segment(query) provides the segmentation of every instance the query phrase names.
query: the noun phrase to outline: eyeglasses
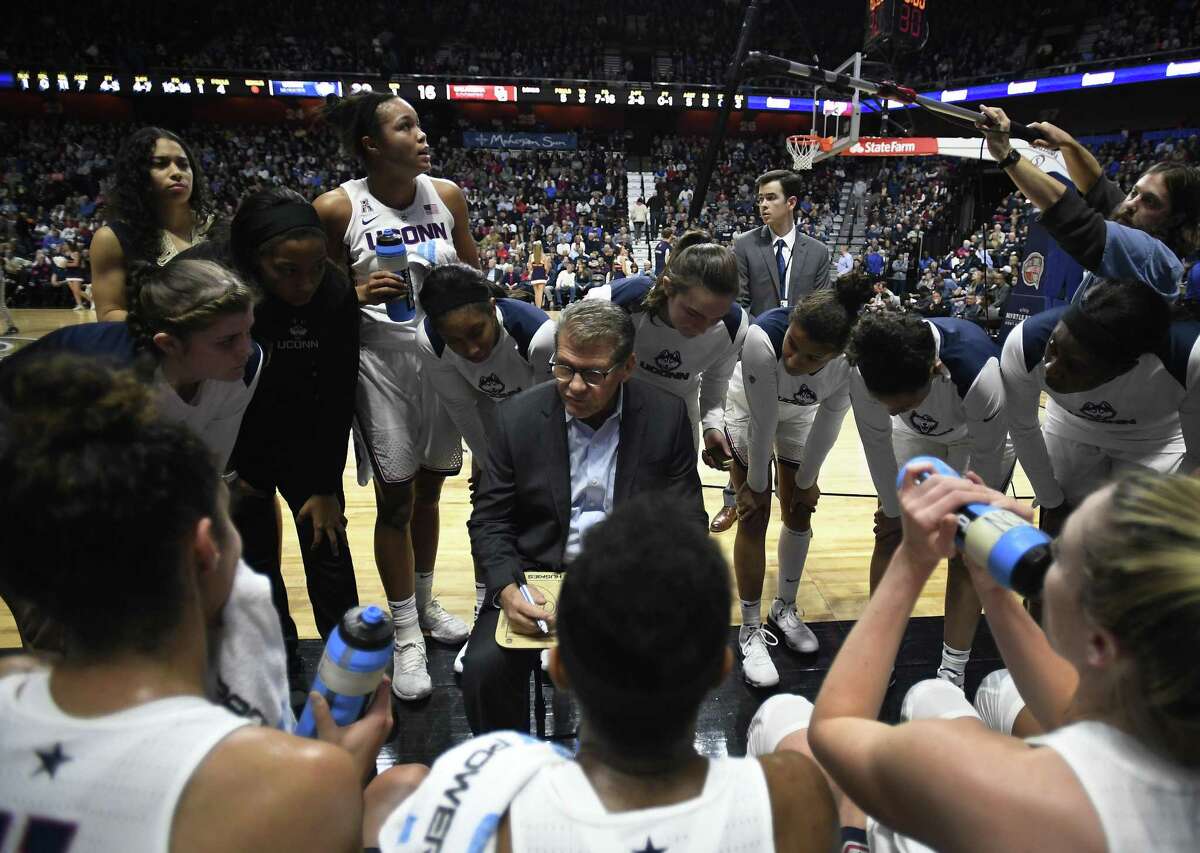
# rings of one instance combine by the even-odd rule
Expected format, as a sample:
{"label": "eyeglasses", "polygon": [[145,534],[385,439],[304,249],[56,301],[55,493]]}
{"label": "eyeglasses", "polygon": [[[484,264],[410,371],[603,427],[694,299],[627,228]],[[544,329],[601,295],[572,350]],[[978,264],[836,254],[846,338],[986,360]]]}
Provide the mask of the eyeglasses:
{"label": "eyeglasses", "polygon": [[552,357],[549,363],[552,374],[556,380],[566,383],[570,383],[577,373],[588,386],[595,387],[600,386],[608,376],[621,366],[619,363],[603,370],[599,369],[577,369],[570,365],[557,363]]}

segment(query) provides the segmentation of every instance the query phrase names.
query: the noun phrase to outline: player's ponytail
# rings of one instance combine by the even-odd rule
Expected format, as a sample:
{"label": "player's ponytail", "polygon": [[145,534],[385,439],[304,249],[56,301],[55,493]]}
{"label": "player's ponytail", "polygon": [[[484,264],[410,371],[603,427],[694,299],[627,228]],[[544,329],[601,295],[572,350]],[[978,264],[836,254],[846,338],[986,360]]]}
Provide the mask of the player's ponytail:
{"label": "player's ponytail", "polygon": [[389,93],[366,91],[343,98],[329,99],[320,113],[323,119],[337,130],[342,144],[346,151],[353,153],[365,164],[368,154],[362,144],[362,137],[375,137],[381,129],[378,113],[379,106],[397,97]]}
{"label": "player's ponytail", "polygon": [[845,350],[852,330],[864,305],[869,301],[873,293],[871,281],[865,274],[853,272],[839,278],[831,288],[815,291],[803,299],[793,310],[789,319],[789,323],[798,323],[810,340],[822,346],[841,352]]}

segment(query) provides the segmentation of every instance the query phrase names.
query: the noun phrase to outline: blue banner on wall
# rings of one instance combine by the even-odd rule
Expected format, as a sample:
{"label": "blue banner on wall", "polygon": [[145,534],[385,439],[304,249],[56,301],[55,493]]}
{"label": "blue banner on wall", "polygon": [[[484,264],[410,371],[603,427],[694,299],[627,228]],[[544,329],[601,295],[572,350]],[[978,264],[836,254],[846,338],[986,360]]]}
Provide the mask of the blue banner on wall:
{"label": "blue banner on wall", "polygon": [[545,133],[541,134],[524,132],[468,132],[463,132],[463,145],[467,148],[544,150],[572,150],[577,148],[577,138],[575,133]]}

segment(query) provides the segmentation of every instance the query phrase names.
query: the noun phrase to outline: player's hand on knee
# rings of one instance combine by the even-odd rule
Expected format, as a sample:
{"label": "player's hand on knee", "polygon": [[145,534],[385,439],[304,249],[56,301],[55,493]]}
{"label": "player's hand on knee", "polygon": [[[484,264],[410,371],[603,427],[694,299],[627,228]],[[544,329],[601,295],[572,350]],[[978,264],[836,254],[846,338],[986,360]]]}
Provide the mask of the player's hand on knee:
{"label": "player's hand on knee", "polygon": [[790,510],[793,514],[803,512],[810,515],[816,511],[821,492],[818,485],[815,481],[812,486],[807,488],[802,488],[797,485],[793,491]]}
{"label": "player's hand on knee", "polygon": [[738,520],[742,523],[757,522],[756,526],[765,526],[770,515],[771,495],[770,489],[759,493],[755,491],[744,481],[736,490],[736,504]]}
{"label": "player's hand on knee", "polygon": [[346,517],[342,514],[342,509],[335,495],[313,495],[304,503],[296,518],[310,520],[313,526],[313,540],[311,546],[312,551],[318,548],[323,540],[328,540],[333,556],[340,556],[339,543],[345,536]]}
{"label": "player's hand on knee", "polygon": [[347,726],[340,726],[334,721],[328,703],[322,695],[314,691],[309,696],[318,740],[343,748],[352,756],[364,782],[375,767],[376,758],[393,725],[390,679],[385,675],[372,698],[367,712],[361,719]]}
{"label": "player's hand on knee", "polygon": [[533,636],[543,636],[537,624],[537,620],[542,619],[553,632],[554,616],[543,607],[546,601],[545,595],[534,585],[527,586],[536,604],[529,604],[522,596],[516,583],[507,585],[500,593],[499,600],[501,608],[507,616],[514,631],[521,634]]}

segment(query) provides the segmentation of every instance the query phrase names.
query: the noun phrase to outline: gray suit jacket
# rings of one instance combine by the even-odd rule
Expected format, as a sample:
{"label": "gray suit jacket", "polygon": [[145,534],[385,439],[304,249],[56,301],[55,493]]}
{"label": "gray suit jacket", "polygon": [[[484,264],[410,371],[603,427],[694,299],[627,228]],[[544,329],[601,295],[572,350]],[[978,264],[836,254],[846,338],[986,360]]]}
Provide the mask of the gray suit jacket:
{"label": "gray suit jacket", "polygon": [[824,244],[802,233],[797,232],[790,267],[786,292],[781,291],[778,270],[773,246],[776,238],[768,226],[764,225],[737,235],[734,240],[734,251],[738,266],[740,286],[739,303],[754,317],[779,306],[784,297],[792,307],[814,290],[829,287],[831,283],[830,268],[830,252]]}
{"label": "gray suit jacket", "polygon": [[[468,527],[473,558],[485,574],[490,595],[512,582],[513,568],[562,571],[571,515],[571,487],[564,407],[554,382],[545,382],[508,399],[497,407],[496,430],[491,436],[488,461],[483,467]],[[642,492],[661,492],[663,511],[686,517],[702,529],[707,527],[692,428],[683,400],[634,378],[624,385],[613,499],[614,507]]]}

